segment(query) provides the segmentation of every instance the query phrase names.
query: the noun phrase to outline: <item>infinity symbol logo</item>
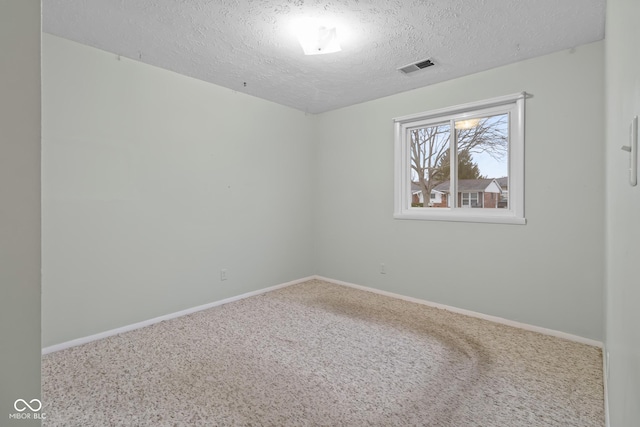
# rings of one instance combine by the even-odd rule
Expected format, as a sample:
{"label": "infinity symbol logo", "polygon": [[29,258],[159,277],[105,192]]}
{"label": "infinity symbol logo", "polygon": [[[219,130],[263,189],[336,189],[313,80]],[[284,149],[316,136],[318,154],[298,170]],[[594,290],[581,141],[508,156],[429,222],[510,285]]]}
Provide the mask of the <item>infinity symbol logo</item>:
{"label": "infinity symbol logo", "polygon": [[[40,400],[36,399],[32,399],[28,404],[24,399],[17,399],[14,403],[14,407],[16,411],[21,412],[25,411],[28,407],[32,412],[37,412],[42,408],[42,404]],[[37,407],[35,407],[36,405],[35,404],[33,408],[30,404],[32,404],[35,402],[37,403]],[[21,409],[19,407],[19,403],[23,403],[20,405]]]}

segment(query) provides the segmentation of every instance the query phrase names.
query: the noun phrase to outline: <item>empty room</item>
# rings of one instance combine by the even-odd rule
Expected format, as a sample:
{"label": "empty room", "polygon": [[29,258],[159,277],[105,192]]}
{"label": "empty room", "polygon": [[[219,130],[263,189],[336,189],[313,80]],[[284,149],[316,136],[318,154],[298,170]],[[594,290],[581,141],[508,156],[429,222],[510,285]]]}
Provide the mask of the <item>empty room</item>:
{"label": "empty room", "polygon": [[0,108],[0,212],[2,361],[0,383],[0,425],[89,426],[635,426],[640,418],[639,247],[640,188],[637,184],[638,116],[640,112],[640,4],[635,0],[440,1],[313,0],[209,1],[0,0]]}

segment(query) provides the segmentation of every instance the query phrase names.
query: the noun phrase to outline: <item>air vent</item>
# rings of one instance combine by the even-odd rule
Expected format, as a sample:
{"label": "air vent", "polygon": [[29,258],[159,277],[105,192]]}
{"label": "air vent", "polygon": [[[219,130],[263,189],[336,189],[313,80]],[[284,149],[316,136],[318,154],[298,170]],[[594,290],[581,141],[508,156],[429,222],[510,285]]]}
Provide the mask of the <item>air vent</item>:
{"label": "air vent", "polygon": [[420,70],[434,65],[434,63],[429,59],[427,59],[398,68],[398,70],[406,74]]}

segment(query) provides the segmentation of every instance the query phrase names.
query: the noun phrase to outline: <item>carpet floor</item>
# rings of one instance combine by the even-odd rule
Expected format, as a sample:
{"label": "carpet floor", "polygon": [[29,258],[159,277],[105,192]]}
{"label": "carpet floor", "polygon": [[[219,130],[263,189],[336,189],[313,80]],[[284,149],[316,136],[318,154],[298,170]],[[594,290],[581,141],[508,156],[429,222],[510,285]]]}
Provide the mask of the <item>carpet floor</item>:
{"label": "carpet floor", "polygon": [[42,373],[43,426],[407,426],[488,427],[549,426],[604,427],[602,356],[598,348],[342,286],[313,280],[43,356]]}

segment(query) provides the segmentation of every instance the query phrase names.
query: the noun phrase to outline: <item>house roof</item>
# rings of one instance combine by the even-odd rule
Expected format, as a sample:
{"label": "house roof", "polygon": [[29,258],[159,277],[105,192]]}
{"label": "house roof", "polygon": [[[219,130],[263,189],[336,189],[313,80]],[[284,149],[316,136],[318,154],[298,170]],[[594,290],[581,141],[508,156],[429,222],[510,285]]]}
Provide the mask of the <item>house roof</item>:
{"label": "house roof", "polygon": [[[411,182],[411,190],[413,194],[417,193],[422,191],[422,190],[421,186],[417,183],[415,182]],[[436,192],[443,193],[445,192],[434,188],[431,190]]]}
{"label": "house roof", "polygon": [[[478,192],[485,191],[490,184],[495,181],[498,186],[500,186],[496,179],[488,178],[490,179],[464,179],[458,180],[458,192]],[[445,181],[435,186],[433,190],[448,193],[450,188],[450,181]]]}
{"label": "house roof", "polygon": [[499,177],[501,178],[496,178],[496,181],[503,190],[507,190],[508,188],[508,184],[509,178],[507,177]]}
{"label": "house roof", "polygon": [[[508,184],[508,177],[493,179],[495,178],[479,179],[466,179],[458,180],[458,192],[485,192],[489,186],[494,182],[502,191],[504,188],[501,184],[501,180]],[[450,188],[450,181],[448,180],[434,186],[436,187],[432,188],[432,192],[447,193],[448,195]],[[413,194],[421,192],[421,186],[413,181],[411,184],[411,190]]]}

